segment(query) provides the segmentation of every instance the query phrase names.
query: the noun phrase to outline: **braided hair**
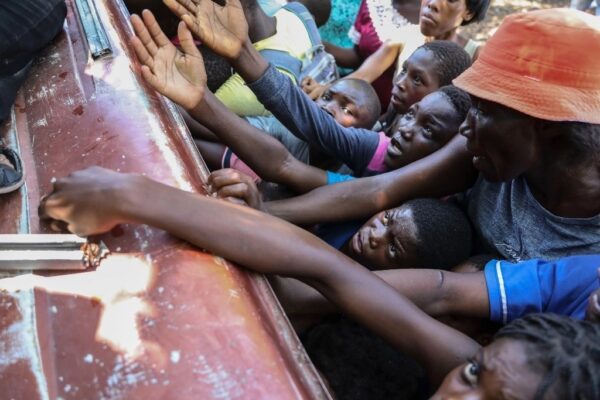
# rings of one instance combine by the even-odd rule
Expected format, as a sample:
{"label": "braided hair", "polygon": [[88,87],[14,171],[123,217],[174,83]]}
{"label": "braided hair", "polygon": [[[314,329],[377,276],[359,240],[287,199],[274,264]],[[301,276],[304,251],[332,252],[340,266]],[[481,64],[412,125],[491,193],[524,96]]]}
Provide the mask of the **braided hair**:
{"label": "braided hair", "polygon": [[533,368],[540,369],[546,372],[536,392],[535,399],[543,399],[546,392],[551,388],[556,397],[562,399],[600,399],[600,332],[600,325],[585,321],[577,321],[566,317],[553,314],[532,314],[522,318],[515,320],[498,331],[495,338],[505,338],[518,340],[526,343],[528,362]]}

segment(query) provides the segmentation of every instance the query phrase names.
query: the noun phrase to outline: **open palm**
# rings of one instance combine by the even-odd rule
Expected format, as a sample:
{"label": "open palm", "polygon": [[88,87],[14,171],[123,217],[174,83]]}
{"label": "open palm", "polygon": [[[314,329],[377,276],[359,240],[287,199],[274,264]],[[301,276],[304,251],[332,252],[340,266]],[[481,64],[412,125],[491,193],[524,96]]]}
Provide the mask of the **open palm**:
{"label": "open palm", "polygon": [[248,37],[248,27],[243,10],[239,0],[225,0],[225,6],[221,6],[211,0],[164,0],[165,4],[180,18],[184,21],[190,30],[201,39],[203,43],[216,53],[226,58],[235,59],[239,54],[242,46]]}
{"label": "open palm", "polygon": [[132,40],[133,47],[142,65],[142,74],[149,84],[162,94],[187,109],[194,108],[202,99],[206,82],[206,75],[202,58],[193,41],[191,33],[182,22],[179,26],[178,34],[183,51],[178,50],[165,35],[150,11],[145,10],[142,14],[142,18],[136,15],[131,16],[131,21],[136,35]]}

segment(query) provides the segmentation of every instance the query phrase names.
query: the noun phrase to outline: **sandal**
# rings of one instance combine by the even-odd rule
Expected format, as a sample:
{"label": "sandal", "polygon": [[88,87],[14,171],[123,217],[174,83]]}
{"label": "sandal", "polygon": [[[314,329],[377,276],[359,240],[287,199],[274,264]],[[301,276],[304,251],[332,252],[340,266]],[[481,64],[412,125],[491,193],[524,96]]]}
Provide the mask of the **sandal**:
{"label": "sandal", "polygon": [[15,151],[6,147],[0,147],[0,194],[8,193],[17,190],[24,182],[24,177],[21,159]]}

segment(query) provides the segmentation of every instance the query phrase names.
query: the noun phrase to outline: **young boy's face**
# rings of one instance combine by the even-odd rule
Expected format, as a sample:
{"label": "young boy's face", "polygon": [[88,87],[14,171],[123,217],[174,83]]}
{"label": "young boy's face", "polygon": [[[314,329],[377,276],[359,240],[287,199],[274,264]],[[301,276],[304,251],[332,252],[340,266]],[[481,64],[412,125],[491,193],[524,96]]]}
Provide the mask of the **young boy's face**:
{"label": "young boy's face", "polygon": [[419,101],[427,95],[438,89],[440,85],[437,73],[435,71],[438,66],[434,56],[433,52],[422,48],[419,48],[405,61],[400,72],[397,76],[394,85],[390,102],[396,111],[400,114],[404,114],[414,104]]}
{"label": "young boy's face", "polygon": [[418,263],[414,248],[417,242],[417,229],[413,219],[412,210],[408,207],[402,206],[397,208],[378,213],[367,222],[361,228],[352,238],[349,243],[348,250],[350,256],[365,265],[378,269],[413,267]]}
{"label": "young boy's face", "polygon": [[407,165],[432,153],[440,148],[450,140],[458,131],[461,121],[454,107],[448,98],[442,92],[434,92],[423,98],[420,102],[413,104],[410,108],[402,117],[388,147],[384,160],[387,167],[391,170]]}
{"label": "young boy's face", "polygon": [[368,121],[371,120],[365,103],[366,101],[364,93],[351,81],[341,79],[336,82],[324,92],[322,96],[316,101],[317,105],[329,113],[341,125],[345,127],[355,127],[370,128]]}

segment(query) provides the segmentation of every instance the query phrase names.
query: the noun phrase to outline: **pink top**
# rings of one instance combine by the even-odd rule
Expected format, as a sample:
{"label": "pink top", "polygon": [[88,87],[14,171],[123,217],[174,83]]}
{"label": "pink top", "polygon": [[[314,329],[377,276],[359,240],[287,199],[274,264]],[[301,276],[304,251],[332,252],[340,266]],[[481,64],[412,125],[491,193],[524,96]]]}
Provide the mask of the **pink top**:
{"label": "pink top", "polygon": [[379,132],[379,142],[371,160],[366,168],[371,171],[380,173],[387,172],[388,168],[384,161],[385,156],[388,146],[391,141],[390,137],[386,136],[384,132]]}

